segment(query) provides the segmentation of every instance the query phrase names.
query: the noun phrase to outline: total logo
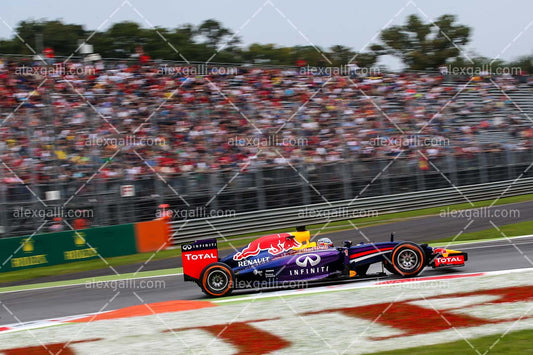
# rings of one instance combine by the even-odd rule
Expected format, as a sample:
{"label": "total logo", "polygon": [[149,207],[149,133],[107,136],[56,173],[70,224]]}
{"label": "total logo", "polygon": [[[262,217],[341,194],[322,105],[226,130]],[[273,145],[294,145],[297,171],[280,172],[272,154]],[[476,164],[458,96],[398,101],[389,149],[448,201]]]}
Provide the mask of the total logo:
{"label": "total logo", "polygon": [[464,263],[464,256],[462,255],[457,255],[459,256],[450,257],[446,257],[436,258],[435,261],[435,266],[450,265],[463,265]]}
{"label": "total logo", "polygon": [[186,259],[189,260],[200,260],[213,259],[217,259],[217,255],[216,257],[214,253],[203,253],[199,254],[185,254]]}

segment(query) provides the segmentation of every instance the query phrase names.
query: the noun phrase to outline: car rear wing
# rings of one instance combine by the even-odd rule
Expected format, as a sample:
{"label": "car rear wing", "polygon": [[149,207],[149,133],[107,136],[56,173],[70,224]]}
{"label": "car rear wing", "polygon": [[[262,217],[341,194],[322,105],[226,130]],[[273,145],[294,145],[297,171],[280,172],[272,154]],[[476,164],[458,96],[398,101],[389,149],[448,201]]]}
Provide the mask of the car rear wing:
{"label": "car rear wing", "polygon": [[205,267],[210,264],[218,261],[218,254],[217,239],[206,239],[204,240],[198,240],[191,243],[183,244],[181,245],[183,272],[185,281],[194,281],[199,280],[202,272]]}

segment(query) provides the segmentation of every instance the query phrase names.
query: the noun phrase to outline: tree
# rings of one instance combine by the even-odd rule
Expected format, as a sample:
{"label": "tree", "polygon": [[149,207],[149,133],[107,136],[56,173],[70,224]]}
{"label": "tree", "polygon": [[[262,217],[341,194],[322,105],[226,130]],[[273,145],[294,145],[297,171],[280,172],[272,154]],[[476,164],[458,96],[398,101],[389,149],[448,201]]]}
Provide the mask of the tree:
{"label": "tree", "polygon": [[76,52],[79,40],[84,40],[88,35],[81,25],[69,24],[64,24],[60,21],[47,21],[44,25],[42,30],[44,47],[52,47],[57,55],[68,56]]}
{"label": "tree", "polygon": [[21,21],[14,30],[22,40],[15,36],[9,40],[0,41],[0,51],[4,53],[17,53],[29,55],[34,54],[31,49],[26,46],[23,41],[27,43],[35,51],[41,50],[36,43],[36,35],[41,34],[43,47],[50,47],[54,49],[56,55],[68,56],[75,52],[78,46],[78,40],[87,37],[88,35],[81,25],[69,24],[63,24],[60,20],[48,21],[37,21],[33,20],[29,21]]}
{"label": "tree", "polygon": [[334,64],[338,66],[341,65],[345,65],[349,64],[355,56],[355,52],[349,48],[341,45],[335,45],[330,48],[330,52],[328,53],[328,57],[332,60]]}
{"label": "tree", "polygon": [[527,56],[522,56],[518,58],[510,63],[509,64],[510,69],[514,70],[521,71],[524,73],[529,73],[529,74],[533,73],[533,56],[529,55]]}
{"label": "tree", "polygon": [[195,31],[195,34],[203,37],[207,40],[205,42],[210,48],[215,48],[229,40],[230,42],[225,45],[229,46],[233,46],[239,43],[239,38],[233,37],[233,32],[227,28],[223,27],[221,23],[213,19],[208,19],[198,26]]}
{"label": "tree", "polygon": [[460,46],[464,46],[469,42],[470,32],[470,28],[463,25],[455,24],[456,18],[454,15],[442,15],[433,23],[425,24],[417,15],[410,15],[404,25],[391,27],[381,32],[380,39],[383,44],[375,44],[371,46],[372,51],[377,55],[391,55],[399,57],[409,69],[416,70],[435,69],[444,64],[449,60],[459,57],[461,54]]}
{"label": "tree", "polygon": [[[380,37],[381,43],[371,45],[371,51],[359,53],[344,45],[335,45],[326,50],[312,46],[278,46],[274,44],[255,44],[245,47],[240,46],[240,39],[230,30],[214,19],[209,19],[198,25],[186,24],[173,28],[143,28],[138,23],[127,21],[113,24],[108,30],[95,32],[85,30],[81,25],[65,24],[60,20],[47,21],[41,20],[21,21],[15,29],[22,39],[36,49],[35,42],[36,34],[43,34],[43,47],[52,47],[58,56],[68,56],[76,50],[81,40],[85,40],[92,34],[88,43],[93,45],[95,51],[105,58],[129,58],[136,54],[137,46],[142,46],[145,53],[154,59],[183,60],[183,57],[190,61],[213,61],[233,63],[267,63],[275,65],[293,65],[299,60],[303,60],[311,66],[341,66],[354,62],[364,69],[374,66],[379,56],[387,54],[400,57],[409,69],[423,70],[429,68],[435,69],[454,60],[458,63],[466,61],[457,47],[468,43],[470,32],[468,27],[457,24],[454,16],[448,15],[441,16],[434,24],[425,24],[418,16],[411,15],[404,25],[393,27],[383,31]],[[29,55],[33,54],[18,37],[14,36],[7,40],[0,40],[0,53],[22,54]]]}
{"label": "tree", "polygon": [[135,51],[136,47],[145,45],[148,42],[145,36],[146,32],[142,31],[138,23],[128,21],[117,23],[107,30],[105,34],[108,40],[107,42],[109,46],[106,51],[112,57],[125,58],[131,56]]}

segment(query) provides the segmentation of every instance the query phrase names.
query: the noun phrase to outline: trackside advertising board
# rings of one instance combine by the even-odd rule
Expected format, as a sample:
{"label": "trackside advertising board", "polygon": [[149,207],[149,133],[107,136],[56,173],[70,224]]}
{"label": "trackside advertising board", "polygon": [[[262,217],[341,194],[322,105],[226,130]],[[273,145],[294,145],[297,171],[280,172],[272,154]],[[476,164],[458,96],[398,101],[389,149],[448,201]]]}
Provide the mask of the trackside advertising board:
{"label": "trackside advertising board", "polygon": [[99,258],[100,255],[105,258],[137,253],[134,229],[134,223],[116,226],[91,228],[77,231],[68,231],[35,235],[30,236],[0,239],[0,260],[4,263],[0,265],[0,272],[14,271],[22,269],[40,267]]}

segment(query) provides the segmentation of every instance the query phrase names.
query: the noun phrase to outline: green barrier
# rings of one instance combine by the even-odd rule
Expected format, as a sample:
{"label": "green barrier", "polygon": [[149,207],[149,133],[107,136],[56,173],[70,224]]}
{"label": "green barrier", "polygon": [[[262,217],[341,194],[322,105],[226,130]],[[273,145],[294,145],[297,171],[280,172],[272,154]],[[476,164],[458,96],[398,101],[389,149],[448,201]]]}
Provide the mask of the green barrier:
{"label": "green barrier", "polygon": [[4,272],[36,267],[47,266],[78,261],[94,259],[100,256],[104,258],[133,254],[137,253],[135,239],[134,224],[93,228],[76,231],[68,231],[30,236],[0,239],[0,272]]}

